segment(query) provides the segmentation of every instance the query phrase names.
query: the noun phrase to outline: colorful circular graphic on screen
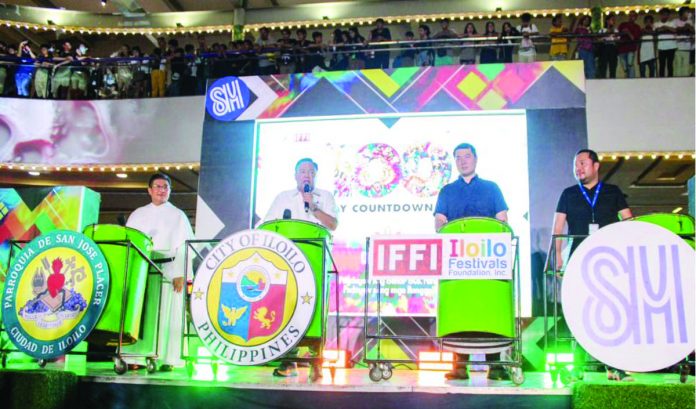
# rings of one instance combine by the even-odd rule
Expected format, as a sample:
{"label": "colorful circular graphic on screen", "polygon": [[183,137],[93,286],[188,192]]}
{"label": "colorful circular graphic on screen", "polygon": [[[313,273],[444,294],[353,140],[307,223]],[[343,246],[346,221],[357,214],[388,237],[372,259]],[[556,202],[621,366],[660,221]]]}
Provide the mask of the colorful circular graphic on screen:
{"label": "colorful circular graphic on screen", "polygon": [[389,145],[380,143],[373,143],[363,146],[358,152],[354,180],[360,194],[373,198],[382,197],[393,191],[398,185],[401,175],[401,160],[397,151]]}
{"label": "colorful circular graphic on screen", "polygon": [[449,180],[451,175],[451,165],[449,159],[449,152],[442,147],[427,143],[428,144],[411,146],[404,152],[402,166],[403,176],[402,183],[407,190],[418,197],[430,197],[436,195]]}

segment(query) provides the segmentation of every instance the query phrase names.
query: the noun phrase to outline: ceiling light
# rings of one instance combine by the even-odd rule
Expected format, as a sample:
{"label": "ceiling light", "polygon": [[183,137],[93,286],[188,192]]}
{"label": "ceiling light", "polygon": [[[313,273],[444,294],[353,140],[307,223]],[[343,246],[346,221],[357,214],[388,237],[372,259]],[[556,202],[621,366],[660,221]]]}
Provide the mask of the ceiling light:
{"label": "ceiling light", "polygon": [[30,171],[27,173],[31,176],[40,176],[40,172],[36,171]]}
{"label": "ceiling light", "polygon": [[128,177],[129,176],[125,173],[118,173],[115,175],[119,178],[124,179]]}
{"label": "ceiling light", "polygon": [[107,2],[107,0],[101,0],[101,6],[104,7],[106,6]]}
{"label": "ceiling light", "polygon": [[674,213],[676,213],[674,214],[678,213],[684,209],[682,207],[678,207],[676,208],[671,212]]}

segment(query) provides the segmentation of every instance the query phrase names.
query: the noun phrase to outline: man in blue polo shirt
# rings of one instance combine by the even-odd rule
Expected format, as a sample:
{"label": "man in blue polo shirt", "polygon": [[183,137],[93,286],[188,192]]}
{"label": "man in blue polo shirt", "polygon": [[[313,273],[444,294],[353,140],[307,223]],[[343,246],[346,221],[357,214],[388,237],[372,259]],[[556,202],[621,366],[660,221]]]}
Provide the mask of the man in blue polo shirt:
{"label": "man in blue polo shirt", "polygon": [[[455,147],[453,153],[460,176],[457,180],[443,187],[439,194],[434,214],[435,218],[435,228],[438,232],[442,226],[450,221],[466,217],[485,217],[494,218],[507,223],[507,212],[508,208],[502,193],[496,183],[481,178],[476,174],[477,156],[475,147],[468,143],[462,143]],[[501,380],[508,380],[509,376],[503,368],[491,366],[488,375],[488,379]],[[446,374],[446,379],[468,379],[468,373],[465,367],[459,367],[455,366],[452,371]],[[468,354],[456,354],[456,362],[468,361]],[[486,360],[496,360],[501,355],[495,354],[490,356],[486,354]]]}
{"label": "man in blue polo shirt", "polygon": [[464,217],[490,217],[506,222],[508,208],[502,193],[496,183],[481,178],[476,174],[477,156],[476,149],[471,144],[463,143],[454,148],[454,152],[457,168],[460,174],[457,180],[443,187],[439,194],[435,211],[435,227],[437,232],[445,223]]}

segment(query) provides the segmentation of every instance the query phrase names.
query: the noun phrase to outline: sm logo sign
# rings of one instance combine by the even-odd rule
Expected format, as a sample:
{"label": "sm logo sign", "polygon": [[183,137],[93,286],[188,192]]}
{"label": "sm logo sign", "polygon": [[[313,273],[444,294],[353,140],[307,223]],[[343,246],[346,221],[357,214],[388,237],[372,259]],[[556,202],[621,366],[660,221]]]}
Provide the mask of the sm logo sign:
{"label": "sm logo sign", "polygon": [[620,369],[636,371],[653,371],[668,367],[682,360],[695,349],[694,323],[695,319],[694,286],[694,251],[683,239],[663,228],[645,222],[631,221],[618,223],[602,228],[580,244],[570,259],[562,284],[562,301],[565,318],[576,339],[590,354],[606,364]]}
{"label": "sm logo sign", "polygon": [[240,78],[230,76],[220,79],[214,82],[209,88],[206,94],[206,110],[213,118],[223,121],[230,121],[234,120],[241,115],[248,106],[250,102],[250,92],[247,86]]}
{"label": "sm logo sign", "polygon": [[393,237],[382,236],[372,239],[369,258],[370,272],[373,277],[378,278],[396,277],[409,278],[429,277],[433,278],[441,275],[442,267],[443,241],[438,238],[422,238],[403,236]]}

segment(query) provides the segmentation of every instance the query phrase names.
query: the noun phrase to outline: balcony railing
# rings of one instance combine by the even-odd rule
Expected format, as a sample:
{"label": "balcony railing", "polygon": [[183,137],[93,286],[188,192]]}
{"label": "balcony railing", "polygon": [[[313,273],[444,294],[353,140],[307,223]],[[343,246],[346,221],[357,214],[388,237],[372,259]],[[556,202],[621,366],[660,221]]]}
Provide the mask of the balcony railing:
{"label": "balcony railing", "polygon": [[[575,59],[584,61],[586,78],[609,78],[675,76],[693,76],[694,62],[694,36],[675,36],[666,40],[663,36],[644,35],[641,39],[630,41],[616,34],[565,34],[553,36],[482,36],[448,39],[434,39],[372,43],[358,42],[347,44],[309,44],[303,47],[275,45],[261,48],[208,51],[186,55],[173,52],[165,56],[102,58],[69,54],[65,57],[40,56],[35,58],[0,55],[0,96],[69,99],[133,98],[190,95],[203,95],[207,79],[233,75],[240,76],[286,74],[325,70],[331,71],[440,65],[503,63]],[[678,46],[673,51],[660,49],[668,41]],[[533,47],[520,48],[524,39],[531,40]]]}

